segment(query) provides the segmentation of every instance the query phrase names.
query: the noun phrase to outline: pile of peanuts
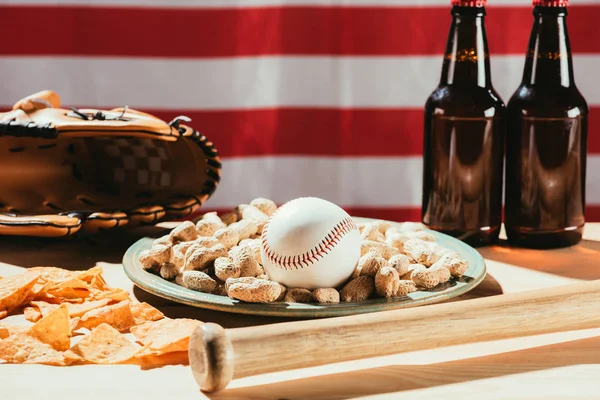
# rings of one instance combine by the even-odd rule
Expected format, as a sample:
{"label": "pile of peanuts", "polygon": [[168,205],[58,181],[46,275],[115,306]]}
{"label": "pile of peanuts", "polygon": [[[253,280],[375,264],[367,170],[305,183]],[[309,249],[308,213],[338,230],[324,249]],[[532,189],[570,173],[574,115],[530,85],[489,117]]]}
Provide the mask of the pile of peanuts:
{"label": "pile of peanuts", "polygon": [[439,246],[434,235],[424,231],[421,224],[407,222],[397,227],[386,221],[379,220],[358,224],[361,236],[361,256],[355,270],[346,283],[339,288],[320,288],[312,290],[300,288],[287,288],[280,283],[269,280],[262,266],[260,236],[268,219],[277,209],[277,205],[269,199],[257,198],[246,204],[241,204],[228,213],[220,216],[215,212],[206,213],[196,221],[185,221],[166,235],[155,240],[151,248],[142,252],[138,258],[144,269],[192,290],[224,296],[250,303],[267,303],[279,301],[302,303],[324,303],[357,302],[375,297],[386,298],[400,297],[419,290],[428,290],[464,274],[468,267],[467,263],[457,252]]}

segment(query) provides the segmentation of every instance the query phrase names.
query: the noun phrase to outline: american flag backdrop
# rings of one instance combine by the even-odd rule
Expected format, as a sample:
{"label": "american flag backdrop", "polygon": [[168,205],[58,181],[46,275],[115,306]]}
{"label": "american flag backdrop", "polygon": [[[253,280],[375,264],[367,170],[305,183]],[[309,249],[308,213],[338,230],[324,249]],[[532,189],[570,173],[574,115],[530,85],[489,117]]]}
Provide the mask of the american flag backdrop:
{"label": "american flag backdrop", "polygon": [[[419,220],[421,199],[423,104],[438,82],[451,18],[449,0],[1,0],[0,5],[0,107],[5,110],[22,97],[47,88],[60,93],[64,106],[111,108],[125,105],[154,114],[168,121],[180,114],[192,118],[191,125],[213,140],[223,159],[222,181],[213,197],[205,204],[204,210],[225,210],[258,197],[268,197],[280,203],[302,196],[316,196],[335,202],[354,215],[399,220]],[[600,221],[600,114],[600,0],[573,0],[567,19],[573,53],[576,82],[591,107],[588,142],[587,221]],[[491,58],[492,82],[506,103],[520,82],[532,20],[530,0],[489,0],[486,21]]]}

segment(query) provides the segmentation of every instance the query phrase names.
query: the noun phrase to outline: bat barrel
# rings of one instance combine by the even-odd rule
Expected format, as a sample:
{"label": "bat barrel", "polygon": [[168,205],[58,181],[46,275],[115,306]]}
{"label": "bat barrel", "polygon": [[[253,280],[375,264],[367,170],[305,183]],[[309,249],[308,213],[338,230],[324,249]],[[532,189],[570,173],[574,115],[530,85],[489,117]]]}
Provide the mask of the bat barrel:
{"label": "bat barrel", "polygon": [[208,392],[224,389],[233,378],[307,367],[433,348],[569,330],[600,327],[600,281],[592,281],[552,288],[428,306],[325,319],[300,321],[225,330],[217,324],[207,323],[196,329],[191,337],[189,352],[192,371],[201,389]]}

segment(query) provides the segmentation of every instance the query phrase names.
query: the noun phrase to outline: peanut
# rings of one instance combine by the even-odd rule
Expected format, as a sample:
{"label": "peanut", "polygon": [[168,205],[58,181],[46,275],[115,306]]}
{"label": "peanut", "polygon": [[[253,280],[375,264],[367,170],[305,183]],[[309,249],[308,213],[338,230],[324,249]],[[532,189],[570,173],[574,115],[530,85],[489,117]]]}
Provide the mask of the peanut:
{"label": "peanut", "polygon": [[375,289],[373,279],[368,276],[360,276],[353,279],[344,286],[340,293],[340,300],[347,302],[356,302],[363,301],[369,298],[373,293]]}
{"label": "peanut", "polygon": [[428,269],[424,265],[416,263],[414,263],[409,265],[407,273],[401,276],[400,279],[403,280],[410,280],[413,278],[411,278],[413,271],[418,270],[424,270]]}
{"label": "peanut", "polygon": [[288,290],[284,298],[284,302],[305,303],[310,303],[312,299],[312,291],[302,288],[293,288]]}
{"label": "peanut", "polygon": [[367,224],[363,229],[360,235],[360,236],[362,240],[367,240],[379,242],[383,242],[385,241],[385,237],[383,233],[379,230],[379,227],[373,224]]}
{"label": "peanut", "polygon": [[190,247],[196,243],[195,241],[188,241],[186,242],[181,242],[173,246],[173,252],[172,254],[178,253],[178,252],[183,254],[184,256]]}
{"label": "peanut", "polygon": [[183,286],[189,289],[201,292],[207,293],[211,293],[215,288],[217,284],[210,276],[203,272],[194,270],[187,270],[182,272],[179,276],[181,276],[180,280]]}
{"label": "peanut", "polygon": [[200,249],[206,249],[207,247],[202,246],[197,243],[194,243],[186,249],[184,253],[185,259],[186,262],[192,254],[196,251]]}
{"label": "peanut", "polygon": [[263,279],[244,277],[246,278],[229,278],[226,282],[227,293],[229,297],[245,302],[260,303],[267,303],[272,302],[279,298],[282,289],[279,283]]}
{"label": "peanut", "polygon": [[226,292],[224,283],[217,283],[217,284],[211,293],[216,295],[223,296],[227,296],[227,292]]}
{"label": "peanut", "polygon": [[221,219],[224,224],[229,225],[233,223],[238,221],[238,215],[232,212],[230,213],[222,214]]}
{"label": "peanut", "polygon": [[257,227],[256,233],[260,234],[269,217],[258,209],[258,208],[252,205],[250,205],[244,209],[242,213],[243,219],[251,221],[256,223]]}
{"label": "peanut", "polygon": [[240,277],[247,277],[251,276],[254,277],[260,275],[264,273],[262,266],[256,261],[254,250],[248,246],[235,246],[229,250],[228,254],[235,264],[239,266],[240,270]]}
{"label": "peanut", "polygon": [[243,240],[238,243],[239,246],[245,246],[249,247],[254,251],[255,257],[258,263],[262,265],[261,250],[261,246],[262,244],[260,238],[249,238]]}
{"label": "peanut", "polygon": [[372,225],[378,229],[381,233],[385,233],[391,226],[391,223],[387,221],[383,220],[376,220],[372,222]]}
{"label": "peanut", "polygon": [[200,248],[196,250],[186,259],[185,263],[184,270],[201,270],[210,267],[210,264],[215,260],[220,257],[227,257],[227,251],[224,246],[220,245],[220,244],[209,249],[205,248]]}
{"label": "peanut", "polygon": [[360,222],[361,223],[356,223],[356,225],[359,231],[359,233],[363,233],[362,232],[368,223]]}
{"label": "peanut", "polygon": [[240,241],[248,238],[253,235],[257,233],[258,229],[258,226],[255,222],[247,220],[241,220],[232,224],[228,226],[236,231],[237,231]]}
{"label": "peanut", "polygon": [[377,256],[376,254],[369,252],[364,256],[360,258],[357,268],[359,276],[368,276],[374,278],[377,273],[379,269],[387,265],[387,261],[385,258]]}
{"label": "peanut", "polygon": [[150,251],[150,255],[157,263],[161,264],[167,262],[171,259],[172,253],[172,245],[167,245],[159,244],[157,245],[153,245]]}
{"label": "peanut", "polygon": [[227,257],[220,257],[215,260],[214,265],[214,269],[216,277],[221,280],[225,281],[229,278],[238,278],[240,275],[240,267],[233,262],[234,261]]}
{"label": "peanut", "polygon": [[181,270],[184,267],[185,263],[185,256],[182,252],[178,251],[174,251],[171,259],[170,262],[174,264],[177,268]]}
{"label": "peanut", "polygon": [[399,287],[396,296],[404,296],[410,293],[417,291],[417,288],[414,282],[409,280],[400,280],[399,283]]}
{"label": "peanut", "polygon": [[404,244],[410,237],[405,234],[405,233],[396,232],[394,233],[386,234],[386,236],[385,243],[390,246],[396,248],[400,251],[404,251]]}
{"label": "peanut", "polygon": [[432,234],[428,232],[422,230],[420,231],[416,231],[406,232],[405,234],[410,238],[420,239],[424,241],[434,242],[436,241],[436,237]]}
{"label": "peanut", "polygon": [[216,231],[213,236],[216,240],[217,239],[227,250],[238,244],[239,239],[239,234],[236,230],[226,227],[227,228],[222,228]]}
{"label": "peanut", "polygon": [[324,304],[329,303],[340,303],[340,295],[338,291],[334,288],[318,288],[312,291],[312,297],[316,302]]}
{"label": "peanut", "polygon": [[398,273],[401,276],[407,273],[411,261],[409,257],[403,254],[397,254],[393,256],[388,260],[388,265],[394,268]]}
{"label": "peanut", "polygon": [[202,220],[208,221],[213,223],[219,226],[218,230],[219,229],[225,227],[226,225],[218,215],[217,212],[207,212],[209,213],[205,213],[202,217]]}
{"label": "peanut", "polygon": [[439,283],[437,284],[440,284],[448,282],[451,277],[451,274],[448,268],[443,265],[439,264],[434,264],[433,266],[429,268],[429,271],[436,273],[438,277]]}
{"label": "peanut", "polygon": [[174,263],[170,262],[167,262],[162,264],[160,268],[160,272],[159,272],[161,277],[167,280],[171,280],[175,278],[180,272],[179,269]]}
{"label": "peanut", "polygon": [[179,225],[172,230],[170,234],[171,243],[175,244],[179,242],[183,242],[195,240],[199,236],[195,226],[193,222],[189,221],[185,221]]}
{"label": "peanut", "polygon": [[230,278],[225,281],[225,290],[229,292],[229,284],[236,283],[240,283],[249,284],[253,282],[257,279],[269,280],[269,279],[257,277],[241,277],[237,278]]}
{"label": "peanut", "polygon": [[170,235],[168,234],[154,240],[153,242],[153,246],[160,244],[165,245],[169,245],[173,244],[171,242]]}
{"label": "peanut", "polygon": [[379,270],[375,277],[375,286],[377,294],[382,297],[390,298],[396,296],[399,288],[399,275],[396,269],[392,267],[385,266]]}
{"label": "peanut", "polygon": [[450,252],[441,256],[440,259],[433,265],[441,265],[447,268],[452,276],[456,277],[460,277],[467,271],[468,267],[468,263],[458,254],[454,252]]}
{"label": "peanut", "polygon": [[221,222],[214,222],[216,221],[202,219],[196,223],[196,228],[197,232],[200,237],[210,237],[219,229],[226,226]]}
{"label": "peanut", "polygon": [[[280,287],[281,291],[279,296],[278,297],[275,301],[283,301],[287,293],[287,289],[283,284],[279,283],[278,283]],[[267,280],[269,279],[267,278],[266,278]]]}
{"label": "peanut", "polygon": [[427,269],[417,269],[411,272],[411,280],[417,285],[429,289],[433,288],[439,284],[439,274],[435,271],[431,271]]}
{"label": "peanut", "polygon": [[361,243],[361,257],[369,252],[374,252],[378,255],[386,259],[386,260],[390,258],[394,255],[401,252],[397,249],[384,243],[382,243],[370,240],[363,240]]}
{"label": "peanut", "polygon": [[404,244],[404,250],[405,254],[409,256],[414,262],[422,264],[426,266],[430,266],[439,260],[440,255],[436,252],[440,247],[437,243],[424,241],[420,239],[408,239]]}
{"label": "peanut", "polygon": [[243,214],[242,216],[244,209],[250,205],[248,204],[239,204],[238,206],[233,209],[232,213],[236,215],[238,221],[241,221],[243,218]]}
{"label": "peanut", "polygon": [[221,242],[217,239],[213,237],[199,237],[195,242],[195,244],[197,244],[201,247],[203,247],[210,248],[215,246]]}
{"label": "peanut", "polygon": [[142,265],[143,269],[148,270],[156,270],[160,265],[161,264],[157,263],[151,255],[150,250],[145,250],[140,253],[139,260]]}
{"label": "peanut", "polygon": [[404,222],[399,229],[402,232],[407,232],[423,230],[425,227],[422,223],[414,222]]}
{"label": "peanut", "polygon": [[250,203],[250,205],[255,207],[263,213],[268,216],[270,216],[276,211],[278,207],[277,207],[276,203],[271,200],[264,198],[254,198]]}

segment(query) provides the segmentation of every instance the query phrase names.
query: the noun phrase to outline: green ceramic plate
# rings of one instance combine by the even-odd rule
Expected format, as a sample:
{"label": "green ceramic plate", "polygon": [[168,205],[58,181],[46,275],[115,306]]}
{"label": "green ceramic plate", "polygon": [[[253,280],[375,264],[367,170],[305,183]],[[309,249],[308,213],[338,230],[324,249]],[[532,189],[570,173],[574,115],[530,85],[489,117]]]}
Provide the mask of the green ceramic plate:
{"label": "green ceramic plate", "polygon": [[[469,264],[468,271],[459,279],[454,279],[429,291],[418,291],[405,296],[392,299],[371,299],[360,302],[347,302],[328,305],[278,302],[263,304],[246,303],[223,296],[203,293],[187,289],[144,270],[138,260],[141,252],[151,247],[154,238],[143,238],[132,245],[126,252],[123,259],[124,270],[129,278],[141,289],[157,296],[176,302],[192,306],[213,310],[233,313],[257,315],[302,318],[309,318],[330,317],[412,307],[441,302],[463,294],[475,288],[483,279],[486,273],[486,266],[483,258],[476,250],[463,242],[450,236],[433,231],[428,231],[436,236],[439,244],[457,252],[465,257]],[[358,222],[368,222],[370,219],[353,217]]]}

